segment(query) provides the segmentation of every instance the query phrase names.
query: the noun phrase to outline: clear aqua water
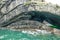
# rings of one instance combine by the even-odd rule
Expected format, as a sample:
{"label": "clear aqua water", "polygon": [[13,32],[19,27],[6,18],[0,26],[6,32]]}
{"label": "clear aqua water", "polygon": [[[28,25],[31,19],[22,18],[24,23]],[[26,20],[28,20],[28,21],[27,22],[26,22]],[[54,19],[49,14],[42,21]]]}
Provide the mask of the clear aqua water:
{"label": "clear aqua water", "polygon": [[44,35],[33,35],[24,33],[17,31],[8,30],[4,30],[0,29],[0,40],[60,40],[60,37],[52,34]]}

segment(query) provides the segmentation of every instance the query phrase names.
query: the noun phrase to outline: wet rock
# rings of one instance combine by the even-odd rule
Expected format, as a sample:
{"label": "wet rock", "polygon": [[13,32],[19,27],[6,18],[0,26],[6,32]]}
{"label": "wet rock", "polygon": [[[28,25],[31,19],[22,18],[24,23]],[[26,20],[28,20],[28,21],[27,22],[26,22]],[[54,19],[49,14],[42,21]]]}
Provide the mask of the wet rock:
{"label": "wet rock", "polygon": [[40,22],[28,20],[22,20],[20,21],[12,24],[9,26],[14,26],[20,28],[40,28],[38,27],[42,25]]}
{"label": "wet rock", "polygon": [[[12,11],[8,14],[3,16],[1,20],[0,18],[0,23],[2,23],[6,21],[19,14],[22,12],[33,11],[47,11],[54,14],[59,15],[60,15],[60,6],[58,9],[57,5],[48,4],[44,5],[43,4],[39,5],[37,5],[30,3],[32,4],[30,4],[27,6],[23,5],[18,7]],[[59,34],[60,32],[60,30],[58,29],[54,29],[48,26],[50,25],[50,24],[46,22],[44,23],[36,22],[38,21],[33,21],[29,20],[30,17],[29,14],[27,18],[23,18],[23,17],[27,17],[25,16],[22,17],[22,19],[26,19],[28,20],[24,20],[18,21],[17,22],[10,24],[12,25],[7,26],[10,28],[36,28],[39,29],[37,28],[44,30],[51,31],[49,32],[54,32],[55,34]],[[11,3],[8,8],[7,6],[6,8],[6,6],[1,10],[3,13],[8,12],[15,7],[20,4],[21,4],[18,0],[16,4],[16,2]],[[27,2],[26,0],[25,2]],[[34,19],[36,20],[36,18]],[[23,3],[23,2],[22,1],[22,3]],[[7,10],[6,11],[6,9],[7,9]]]}
{"label": "wet rock", "polygon": [[60,35],[60,29],[58,29],[54,28],[54,34],[56,34]]}

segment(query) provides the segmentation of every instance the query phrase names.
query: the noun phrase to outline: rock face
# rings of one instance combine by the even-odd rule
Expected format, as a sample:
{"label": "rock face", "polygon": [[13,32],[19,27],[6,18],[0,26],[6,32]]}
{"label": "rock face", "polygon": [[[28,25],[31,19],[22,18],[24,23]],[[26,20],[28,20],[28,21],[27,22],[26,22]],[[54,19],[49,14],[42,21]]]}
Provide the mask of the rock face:
{"label": "rock face", "polygon": [[[46,12],[50,12],[57,15],[60,15],[60,7],[56,5],[52,5],[52,4],[38,4],[38,3],[31,3],[29,4],[29,3],[28,4],[24,4],[25,2],[28,2],[29,0],[24,0],[24,1],[20,2],[21,0],[14,0],[12,1],[12,0],[8,1],[8,3],[7,4],[5,4],[5,6],[1,9],[2,15],[1,16],[2,18],[0,19],[0,25],[2,23],[5,22],[16,16],[16,15],[19,15],[20,13],[22,13],[22,12],[28,12],[28,11],[46,11]],[[23,15],[21,15],[20,17],[23,16],[22,18],[23,20],[21,20],[19,19],[17,22],[13,23],[10,25],[6,27],[12,27],[12,28],[37,28],[37,29],[43,29],[44,30],[50,31],[55,33],[60,33],[60,31],[59,30],[56,30],[48,26],[48,25],[46,25],[46,23],[44,24],[40,22],[37,21],[34,21],[34,20],[29,20],[31,16],[30,15],[28,15],[25,13],[27,15],[27,17]],[[24,19],[27,19],[27,20],[24,20]],[[23,18],[24,16],[25,18]],[[37,19],[37,18],[34,18]],[[8,4],[9,4],[9,5]],[[34,14],[33,14],[34,15]],[[19,20],[20,20],[20,21]]]}
{"label": "rock face", "polygon": [[[52,5],[52,4],[38,4],[38,3],[35,4],[35,3],[31,3],[27,5],[19,5],[19,4],[24,4],[25,2],[28,2],[29,0],[24,0],[23,2],[22,0],[14,0],[14,1],[11,1],[11,0],[7,2],[11,2],[9,6],[7,6],[9,3],[5,4],[5,6],[1,9],[1,11],[3,14],[7,14],[7,15],[5,15],[3,18],[5,18],[5,21],[8,20],[9,18],[12,18],[13,16],[18,15],[20,13],[25,11],[47,11],[56,14],[56,15],[60,15],[60,8],[58,6],[55,5]],[[18,7],[16,7],[17,5]],[[13,8],[14,10],[12,10]],[[16,10],[15,7],[16,7]],[[19,6],[18,5],[19,5]],[[11,11],[12,10],[12,11]],[[8,13],[8,14],[7,14]],[[8,17],[9,16],[9,17]]]}
{"label": "rock face", "polygon": [[41,23],[36,21],[26,20],[23,20],[19,21],[10,25],[10,27],[14,27],[17,28],[15,27],[20,28],[27,28],[38,29],[39,27],[40,25],[41,27]]}

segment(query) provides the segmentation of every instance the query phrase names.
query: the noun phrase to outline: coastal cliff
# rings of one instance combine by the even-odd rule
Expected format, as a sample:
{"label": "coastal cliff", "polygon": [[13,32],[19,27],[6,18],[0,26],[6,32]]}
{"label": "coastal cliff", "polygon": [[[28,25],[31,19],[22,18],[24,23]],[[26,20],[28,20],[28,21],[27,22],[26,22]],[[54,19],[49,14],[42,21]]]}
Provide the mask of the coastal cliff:
{"label": "coastal cliff", "polygon": [[[19,20],[11,24],[8,25],[7,28],[12,28],[12,29],[24,29],[25,27],[26,29],[40,29],[40,30],[46,30],[46,31],[50,31],[51,33],[56,33],[56,34],[59,34],[60,33],[60,30],[59,29],[52,28],[48,26],[51,26],[51,24],[49,24],[48,22],[45,22],[45,23],[43,22],[43,23],[39,22],[39,21],[43,21],[40,18],[39,21],[36,21],[36,19],[38,19],[37,17],[36,18],[34,18],[34,20],[30,20],[31,17],[31,15],[26,15],[26,13],[22,15],[19,15],[20,13],[29,12],[29,11],[39,11],[42,12],[43,11],[52,13],[52,14],[60,16],[60,7],[58,5],[53,5],[53,4],[49,3],[48,4],[46,3],[44,4],[44,3],[40,3],[38,4],[38,3],[32,2],[30,3],[30,2],[28,2],[27,0],[23,2],[23,1],[20,3],[20,0],[19,1],[14,0],[13,1],[11,0],[7,2],[5,0],[6,4],[5,3],[1,4],[1,7],[0,7],[0,13],[1,15],[0,15],[0,26],[1,24],[3,25],[3,24],[5,25],[8,24],[8,22],[11,22],[11,21],[8,20],[12,19],[12,22],[14,19],[11,18],[15,17],[16,15],[19,15],[19,17],[18,18],[15,18]],[[21,18],[21,19],[18,19],[18,18]],[[3,4],[5,5],[3,6]],[[31,14],[34,15],[34,14]],[[44,20],[44,17],[43,17]],[[26,17],[24,18],[24,17]],[[21,20],[21,19],[23,19]],[[4,23],[2,24],[2,23]],[[26,3],[27,2],[27,3]],[[60,18],[59,18],[60,19]],[[26,20],[25,20],[26,19]],[[35,21],[34,20],[35,20]]]}

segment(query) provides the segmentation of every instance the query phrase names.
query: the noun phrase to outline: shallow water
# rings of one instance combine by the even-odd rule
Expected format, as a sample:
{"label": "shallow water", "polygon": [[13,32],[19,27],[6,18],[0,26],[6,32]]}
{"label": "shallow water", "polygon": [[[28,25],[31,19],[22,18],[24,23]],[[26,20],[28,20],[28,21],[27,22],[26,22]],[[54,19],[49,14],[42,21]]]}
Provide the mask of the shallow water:
{"label": "shallow water", "polygon": [[38,34],[40,35],[34,35],[36,34],[33,35],[25,33],[24,33],[17,31],[8,30],[4,29],[5,30],[1,29],[0,30],[0,40],[60,40],[60,36],[58,36],[51,34],[46,35],[42,35]]}

